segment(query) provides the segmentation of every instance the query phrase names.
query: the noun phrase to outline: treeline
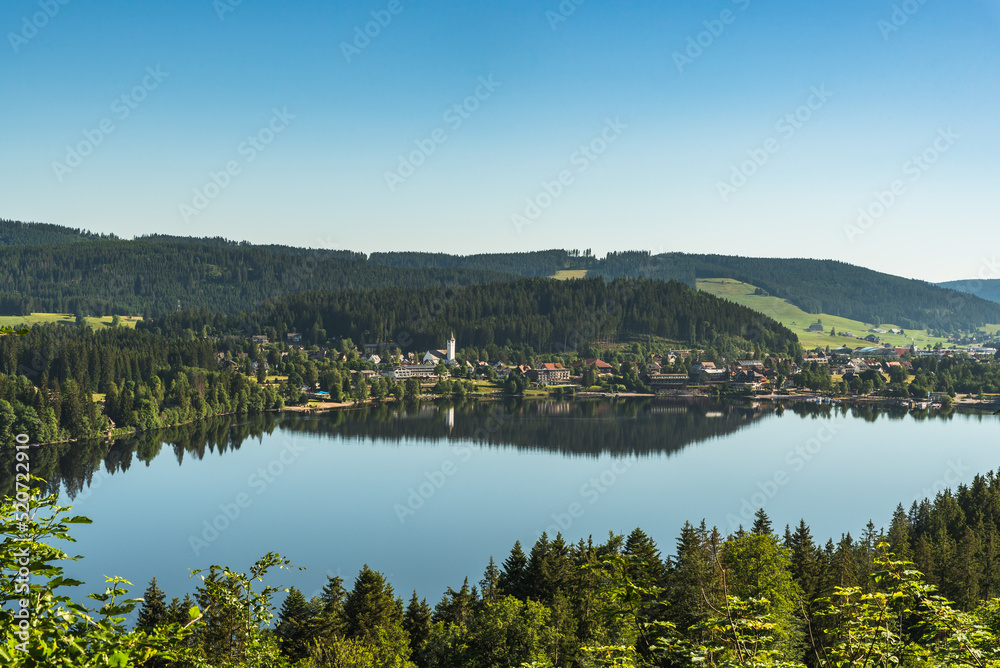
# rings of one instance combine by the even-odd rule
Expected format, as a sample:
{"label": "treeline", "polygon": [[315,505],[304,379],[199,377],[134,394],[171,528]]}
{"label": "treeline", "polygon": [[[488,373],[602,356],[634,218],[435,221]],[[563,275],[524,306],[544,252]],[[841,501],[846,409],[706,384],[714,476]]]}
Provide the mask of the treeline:
{"label": "treeline", "polygon": [[38,223],[28,223],[4,219],[0,219],[0,246],[11,246],[91,241],[105,239],[113,240],[118,238],[114,235],[105,235],[93,233],[88,231],[50,224]]}
{"label": "treeline", "polygon": [[[283,602],[274,631],[264,631],[288,664],[303,668],[330,666],[389,666],[427,668],[491,668],[495,666],[858,666],[876,654],[879,665],[910,665],[905,659],[921,656],[932,665],[994,665],[1000,657],[1000,539],[995,531],[1000,512],[1000,478],[991,473],[953,495],[946,491],[915,506],[908,515],[899,507],[888,532],[876,530],[871,521],[857,539],[848,534],[818,545],[804,521],[778,535],[764,510],[758,510],[752,526],[724,537],[716,528],[686,523],[668,555],[639,527],[626,536],[612,533],[602,542],[582,539],[575,543],[543,534],[528,550],[517,541],[501,564],[491,557],[480,580],[450,587],[433,606],[414,592],[405,603],[383,574],[365,564],[350,587],[340,576],[328,576],[321,594],[309,600],[294,586]],[[190,642],[199,654],[220,664],[237,657],[231,618],[208,614]],[[151,632],[179,618],[193,599],[169,599],[153,580],[147,591],[136,629]],[[204,611],[219,605],[200,587],[196,600]],[[912,558],[923,576],[905,563]]]}
{"label": "treeline", "polygon": [[417,268],[456,268],[479,269],[530,277],[549,277],[561,270],[589,269],[600,263],[588,250],[582,254],[578,251],[555,250],[515,253],[494,253],[463,256],[439,253],[403,252],[373,252],[368,259],[371,263],[389,266]]}
{"label": "treeline", "polygon": [[[217,414],[234,413],[247,414],[282,406],[284,400],[275,387],[263,386],[235,368],[219,368],[216,348],[210,341],[170,339],[151,333],[119,328],[94,331],[86,327],[36,326],[22,336],[0,336],[0,439],[7,444],[17,433],[28,433],[34,442],[95,438],[115,430],[147,430]],[[94,401],[93,393],[106,394],[101,405]]]}
{"label": "treeline", "polygon": [[752,284],[811,313],[829,313],[869,323],[893,323],[908,329],[929,329],[952,332],[1000,322],[1000,304],[976,296],[835,261],[668,253],[654,256],[647,251],[613,252],[598,260],[588,249],[468,255],[409,252],[363,254],[350,251],[314,250],[275,245],[257,245],[223,239],[152,235],[131,241],[53,225],[0,221],[0,244],[8,244],[8,251],[0,261],[0,314],[88,311],[91,315],[121,314],[158,316],[182,308],[203,307],[232,313],[253,310],[266,299],[302,290],[481,283],[515,276],[548,277],[563,269],[585,269],[591,277],[675,280],[694,288],[697,278],[731,278]]}
{"label": "treeline", "polygon": [[878,392],[887,396],[906,398],[926,399],[933,393],[945,393],[952,399],[959,393],[981,396],[1000,393],[1000,365],[994,360],[980,360],[964,357],[920,357],[910,360],[911,370],[901,366],[892,368],[886,373],[874,368],[868,369],[858,374],[845,374],[844,378],[835,382],[827,365],[821,365],[811,362],[803,365],[802,371],[793,377],[796,386],[819,391],[832,391],[844,395],[848,393],[867,394]]}
{"label": "treeline", "polygon": [[462,285],[496,280],[506,275],[474,269],[412,269],[383,266],[331,251],[313,251],[212,242],[101,239],[81,243],[10,246],[0,258],[0,315],[23,315],[35,312],[53,312],[100,316],[113,314],[158,317],[182,308],[202,308],[231,313],[254,310],[268,299],[303,290],[377,288],[400,285],[419,286]]}
{"label": "treeline", "polygon": [[355,342],[394,342],[405,351],[441,348],[452,331],[460,347],[529,346],[540,352],[568,352],[581,350],[587,343],[625,341],[634,337],[651,336],[705,346],[720,347],[729,338],[742,344],[743,349],[800,354],[796,335],[779,323],[752,310],[673,282],[621,279],[608,283],[601,279],[558,281],[543,279],[524,279],[451,288],[391,288],[366,291],[302,292],[272,301],[251,316],[226,316],[206,310],[185,311],[138,325],[176,337],[186,331],[200,335],[260,332],[283,340],[288,332],[302,333],[306,343],[324,343],[329,337],[348,338]]}

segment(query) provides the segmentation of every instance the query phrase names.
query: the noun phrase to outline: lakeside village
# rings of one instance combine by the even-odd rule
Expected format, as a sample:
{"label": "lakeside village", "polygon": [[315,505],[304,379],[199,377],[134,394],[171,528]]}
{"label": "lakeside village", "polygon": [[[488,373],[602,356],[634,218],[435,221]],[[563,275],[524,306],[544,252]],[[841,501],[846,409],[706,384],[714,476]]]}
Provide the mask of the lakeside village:
{"label": "lakeside village", "polygon": [[484,359],[488,351],[464,350],[457,353],[454,333],[445,342],[445,348],[405,354],[394,344],[368,343],[357,346],[347,338],[336,349],[319,346],[303,347],[300,333],[288,333],[284,342],[274,342],[261,333],[250,337],[251,353],[220,354],[220,364],[237,368],[267,384],[278,385],[289,409],[323,409],[388,398],[409,399],[423,395],[454,396],[505,394],[549,396],[697,395],[747,397],[825,402],[845,398],[885,402],[920,409],[995,402],[1000,394],[1000,363],[996,348],[978,345],[920,350],[916,346],[892,347],[887,344],[814,350],[796,358],[760,355],[760,359],[725,360],[712,351],[688,349],[649,353],[639,344],[625,344],[596,355],[594,349],[583,350],[584,355],[568,354],[529,355],[522,351],[501,359]]}

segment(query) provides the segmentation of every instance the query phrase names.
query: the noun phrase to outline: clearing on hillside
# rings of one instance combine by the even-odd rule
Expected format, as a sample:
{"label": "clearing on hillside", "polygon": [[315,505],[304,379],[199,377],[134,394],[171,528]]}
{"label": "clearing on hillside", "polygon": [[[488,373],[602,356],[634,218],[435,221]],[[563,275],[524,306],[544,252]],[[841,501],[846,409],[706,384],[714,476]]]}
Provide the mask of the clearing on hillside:
{"label": "clearing on hillside", "polygon": [[[75,324],[75,316],[71,314],[49,313],[33,313],[29,315],[11,316],[0,316],[0,327],[8,327],[16,329],[22,327],[30,328],[34,324],[61,322],[71,324]],[[110,327],[113,316],[105,316],[101,317],[86,317],[85,320],[90,327],[95,329],[99,328]],[[141,316],[120,316],[120,327],[135,328],[137,322],[142,319]]]}
{"label": "clearing on hillside", "polygon": [[[765,294],[754,294],[758,289],[754,286],[731,279],[697,279],[697,288],[762,313],[782,323],[797,335],[804,348],[848,346],[854,348],[861,346],[878,344],[864,341],[864,337],[870,334],[869,330],[877,327],[888,331],[874,334],[882,341],[901,348],[915,343],[919,347],[932,346],[937,343],[947,346],[947,339],[930,335],[924,330],[904,330],[904,334],[899,335],[887,333],[891,329],[902,329],[895,325],[883,323],[864,323],[846,318],[822,313],[816,314],[808,313],[784,299]],[[854,337],[830,336],[831,327],[838,332],[852,332]],[[807,329],[815,323],[821,323],[823,331],[811,332]],[[993,331],[997,325],[988,325],[982,329]]]}

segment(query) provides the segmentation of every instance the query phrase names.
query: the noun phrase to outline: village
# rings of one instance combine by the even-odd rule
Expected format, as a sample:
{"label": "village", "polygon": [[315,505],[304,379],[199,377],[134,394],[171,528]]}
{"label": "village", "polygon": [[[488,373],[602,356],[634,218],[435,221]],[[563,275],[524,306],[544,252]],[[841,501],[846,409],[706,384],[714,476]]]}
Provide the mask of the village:
{"label": "village", "polygon": [[[460,394],[511,393],[624,395],[629,394],[798,397],[827,396],[858,396],[888,399],[913,407],[950,405],[957,394],[935,388],[919,370],[923,360],[953,360],[995,366],[997,349],[978,345],[930,349],[881,345],[816,349],[797,358],[763,355],[758,359],[725,360],[699,349],[673,349],[644,356],[628,355],[614,363],[595,357],[579,357],[573,354],[545,355],[518,363],[501,360],[468,359],[457,351],[457,342],[452,332],[441,349],[404,353],[389,343],[367,343],[357,346],[345,341],[338,349],[302,345],[300,333],[288,333],[283,346],[271,343],[266,335],[253,335],[250,342],[270,351],[268,356],[239,353],[251,374],[261,377],[290,368],[288,355],[322,365],[334,364],[348,371],[349,375],[373,387],[381,382],[391,386],[410,385],[409,396],[451,394],[457,381]],[[300,388],[303,400],[319,407],[331,401],[330,392],[319,383],[304,383]],[[220,355],[221,364],[239,367],[241,362]],[[979,391],[979,402],[989,399]],[[258,374],[258,365],[264,364],[264,373]]]}

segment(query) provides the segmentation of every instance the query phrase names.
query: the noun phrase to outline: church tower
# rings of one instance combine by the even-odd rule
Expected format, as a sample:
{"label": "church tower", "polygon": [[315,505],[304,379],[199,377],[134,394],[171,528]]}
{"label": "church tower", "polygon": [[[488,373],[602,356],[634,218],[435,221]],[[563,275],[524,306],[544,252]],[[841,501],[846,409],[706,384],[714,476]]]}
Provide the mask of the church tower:
{"label": "church tower", "polygon": [[452,332],[449,339],[447,340],[446,357],[446,362],[455,363],[456,341],[453,332]]}

